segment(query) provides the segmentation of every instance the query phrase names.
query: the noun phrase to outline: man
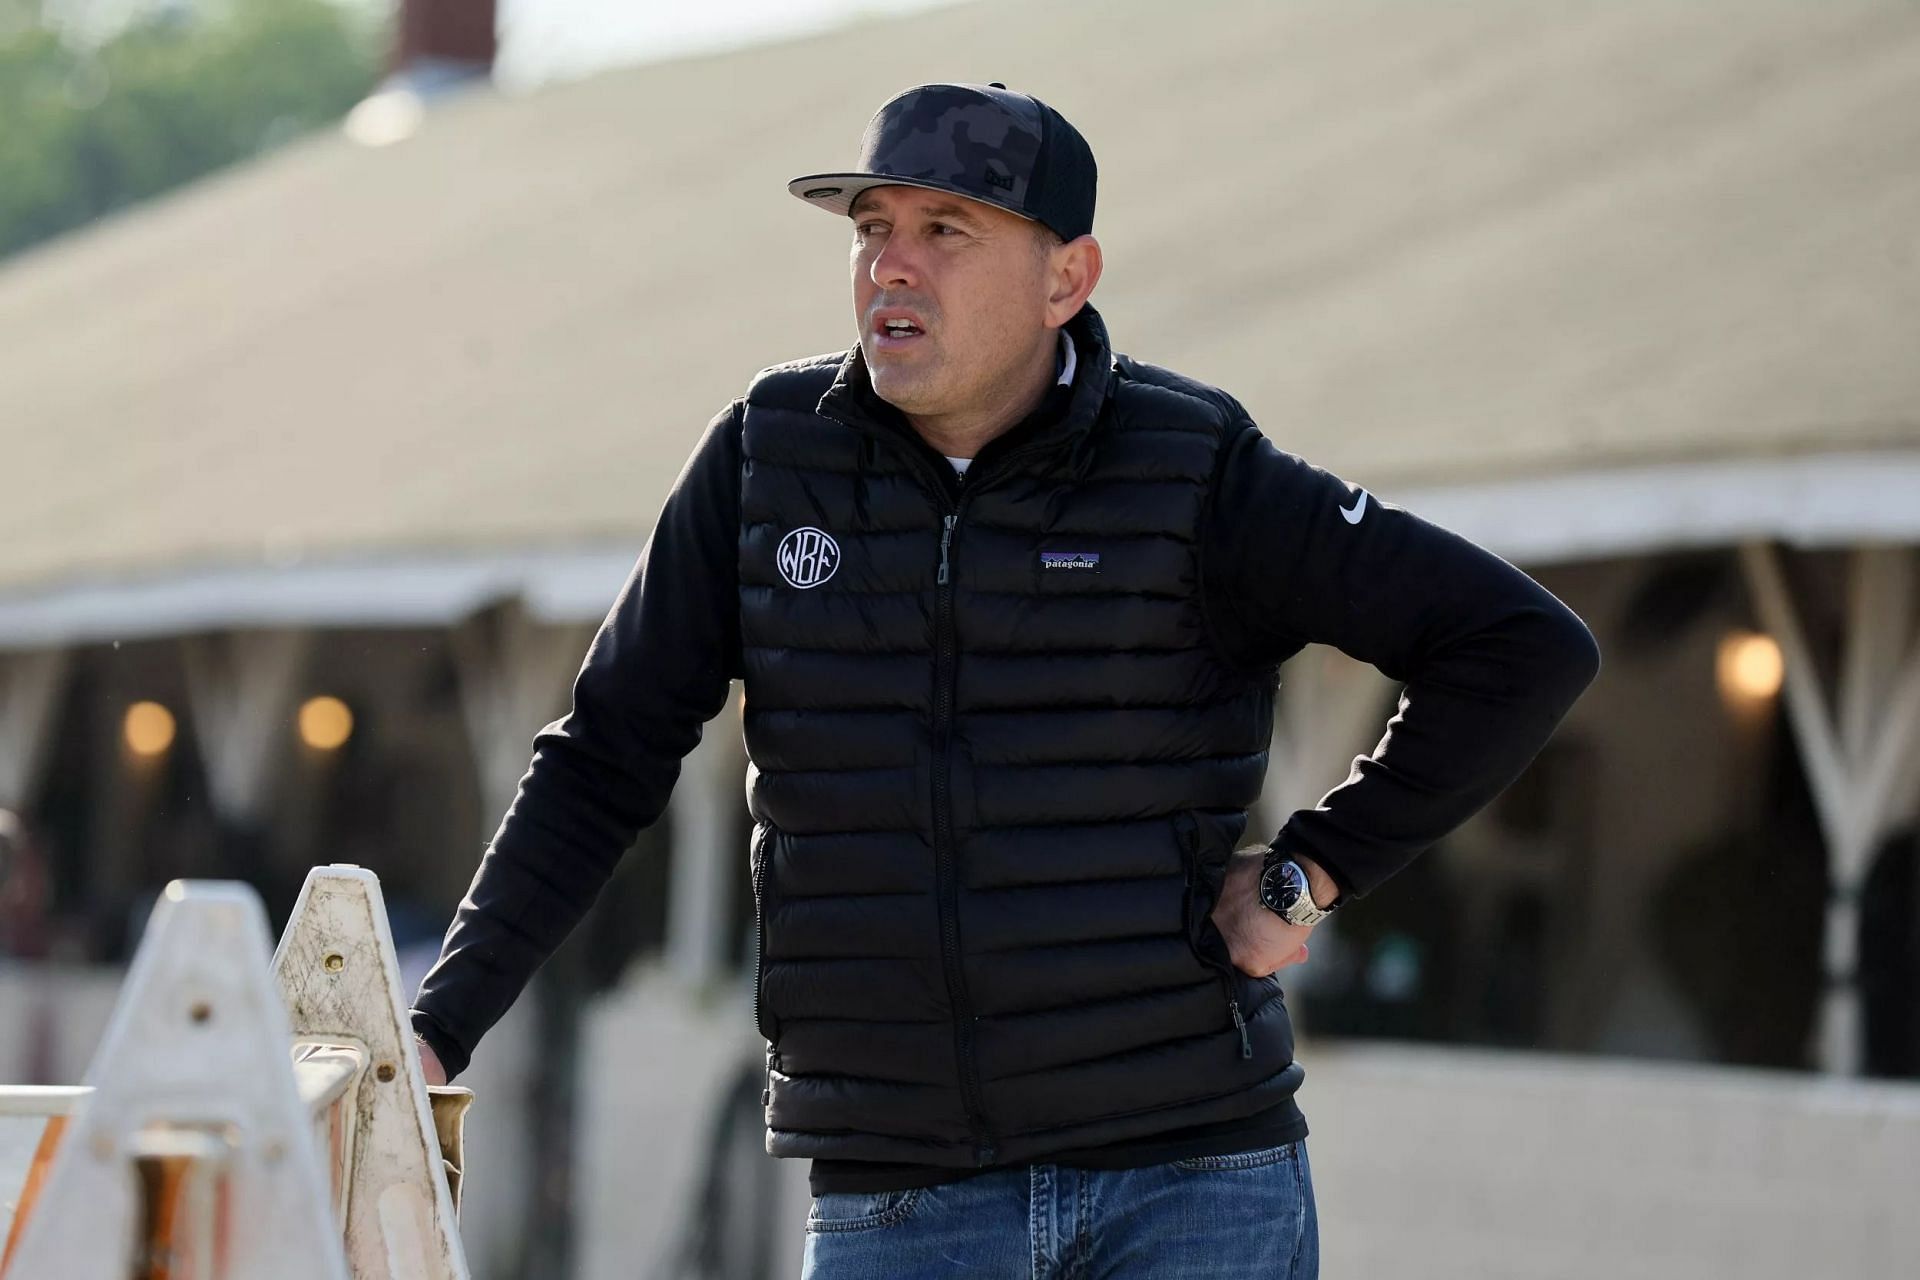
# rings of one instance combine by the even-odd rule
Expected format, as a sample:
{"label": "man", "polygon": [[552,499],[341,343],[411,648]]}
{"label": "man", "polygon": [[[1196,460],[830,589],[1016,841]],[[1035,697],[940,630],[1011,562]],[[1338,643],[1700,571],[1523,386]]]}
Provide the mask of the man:
{"label": "man", "polygon": [[[1531,759],[1598,667],[1593,637],[1563,604],[1506,562],[1272,446],[1227,393],[1113,352],[1089,297],[1100,276],[1093,155],[1074,126],[1039,100],[998,85],[921,85],[885,103],[868,127],[856,171],[795,178],[794,195],[851,218],[854,348],[766,370],[707,427],[579,672],[569,715],[549,726],[414,1007],[430,1072],[462,1070],[476,1042],[590,904],[636,831],[661,813],[683,757],[741,676],[754,834],[749,861],[759,928],[753,1015],[767,1045],[767,1151],[813,1158],[804,1265],[808,1276],[1060,1275],[1315,1276],[1319,1243],[1291,1028],[1276,973],[1307,958],[1309,933],[1324,913],[1367,894],[1503,789]],[[1238,849],[1266,770],[1279,663],[1314,640],[1370,661],[1407,687],[1385,738],[1318,807],[1292,814],[1271,844]]]}

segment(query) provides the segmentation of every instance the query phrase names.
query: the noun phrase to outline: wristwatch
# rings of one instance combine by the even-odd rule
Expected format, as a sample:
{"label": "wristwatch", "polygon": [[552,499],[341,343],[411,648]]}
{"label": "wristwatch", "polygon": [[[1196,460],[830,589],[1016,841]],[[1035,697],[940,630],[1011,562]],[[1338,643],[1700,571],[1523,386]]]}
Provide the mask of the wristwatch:
{"label": "wristwatch", "polygon": [[1259,886],[1261,904],[1295,926],[1315,926],[1341,905],[1338,899],[1326,908],[1316,907],[1311,894],[1307,874],[1300,864],[1277,849],[1268,849]]}

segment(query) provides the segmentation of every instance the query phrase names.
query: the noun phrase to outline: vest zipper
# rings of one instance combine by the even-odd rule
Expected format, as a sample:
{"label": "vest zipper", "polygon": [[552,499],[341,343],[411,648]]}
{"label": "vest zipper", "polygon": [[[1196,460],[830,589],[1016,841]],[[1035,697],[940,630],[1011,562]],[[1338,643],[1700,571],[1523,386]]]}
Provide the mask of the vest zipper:
{"label": "vest zipper", "polygon": [[[943,942],[943,972],[955,1018],[955,1040],[962,1095],[968,1123],[975,1135],[975,1163],[980,1166],[991,1164],[998,1152],[986,1121],[973,1040],[973,1017],[962,964],[958,926],[956,853],[951,810],[951,738],[957,655],[952,595],[951,544],[958,521],[970,494],[984,486],[978,456],[968,470],[975,482],[949,489],[937,467],[946,466],[946,476],[953,476],[950,464],[932,462],[927,456],[932,450],[919,450],[888,433],[874,433],[902,450],[926,481],[929,492],[953,509],[944,514],[936,579],[936,664],[934,729],[936,750],[933,772],[934,843],[938,910]],[[1054,441],[1014,450],[995,462],[996,469],[1057,446]],[[822,414],[855,430],[865,430],[840,413],[823,407]]]}
{"label": "vest zipper", "polygon": [[936,751],[933,776],[933,805],[938,913],[942,931],[945,976],[955,1019],[956,1053],[965,1108],[975,1135],[975,1165],[990,1165],[997,1152],[986,1122],[973,1041],[973,1015],[962,962],[958,921],[956,854],[951,805],[952,725],[956,683],[957,649],[953,611],[950,552],[953,533],[967,497],[963,492],[955,510],[944,515],[936,584],[936,691],[934,724]]}

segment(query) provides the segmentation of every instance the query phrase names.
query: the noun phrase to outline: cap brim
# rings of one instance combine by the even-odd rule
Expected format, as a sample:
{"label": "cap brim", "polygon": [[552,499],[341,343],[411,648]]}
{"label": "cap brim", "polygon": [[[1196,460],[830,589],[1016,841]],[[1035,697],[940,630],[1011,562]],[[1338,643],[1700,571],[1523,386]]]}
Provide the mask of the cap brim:
{"label": "cap brim", "polygon": [[943,192],[999,208],[1031,221],[1038,221],[1022,210],[1004,202],[987,198],[953,184],[932,180],[871,173],[826,173],[802,176],[790,180],[788,187],[791,194],[809,204],[843,216],[848,214],[852,203],[861,192],[876,186],[903,185]]}

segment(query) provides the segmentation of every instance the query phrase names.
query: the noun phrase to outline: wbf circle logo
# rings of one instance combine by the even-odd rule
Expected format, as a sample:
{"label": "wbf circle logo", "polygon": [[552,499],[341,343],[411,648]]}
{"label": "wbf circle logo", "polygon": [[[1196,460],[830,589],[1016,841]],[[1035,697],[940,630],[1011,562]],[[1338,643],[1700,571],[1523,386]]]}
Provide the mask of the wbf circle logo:
{"label": "wbf circle logo", "polygon": [[804,589],[820,585],[833,575],[840,561],[840,551],[834,539],[823,530],[809,526],[792,530],[782,539],[777,551],[777,566],[784,579],[792,586]]}

